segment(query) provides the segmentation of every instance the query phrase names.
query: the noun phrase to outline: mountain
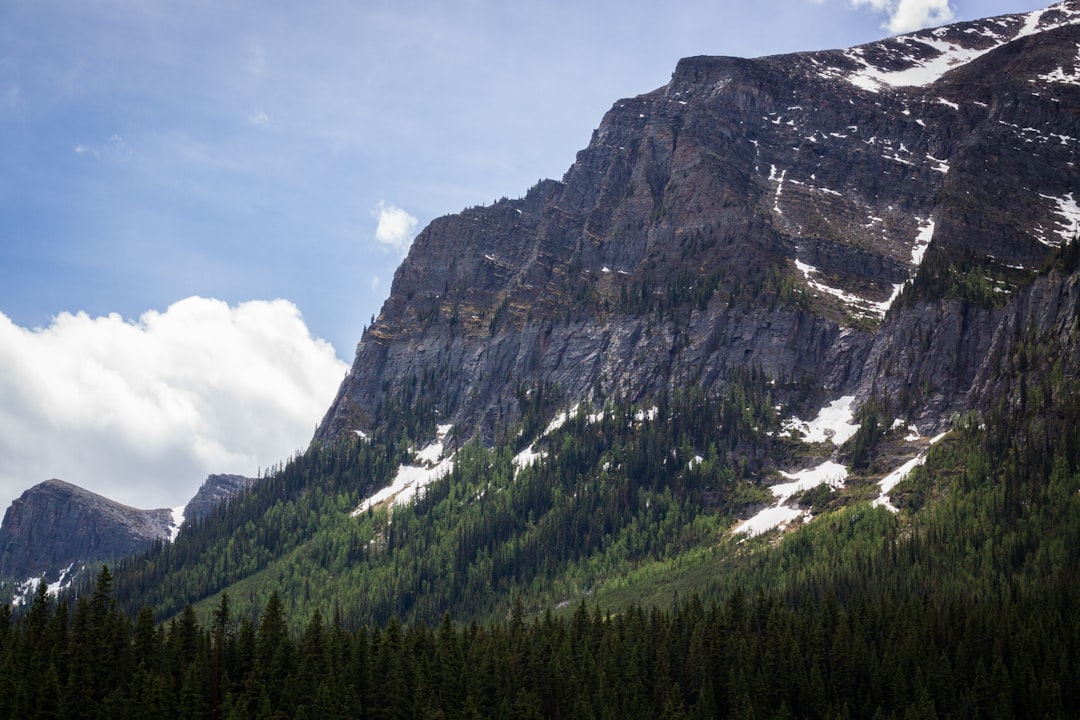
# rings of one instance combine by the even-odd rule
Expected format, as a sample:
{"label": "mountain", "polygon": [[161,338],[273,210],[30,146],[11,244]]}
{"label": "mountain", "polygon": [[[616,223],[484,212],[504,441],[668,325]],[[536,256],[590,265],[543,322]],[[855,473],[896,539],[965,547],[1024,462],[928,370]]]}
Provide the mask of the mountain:
{"label": "mountain", "polygon": [[850,49],[753,59],[691,58],[680,62],[668,86],[615,105],[561,182],[543,181],[525,195],[436,220],[418,236],[311,445],[208,514],[167,542],[122,560],[55,603],[39,589],[21,621],[0,604],[0,717],[140,712],[157,717],[1068,717],[1080,703],[1080,215],[1075,195],[1080,145],[1080,0],[1034,12],[948,26]]}
{"label": "mountain", "polygon": [[201,520],[211,513],[216,507],[254,485],[257,479],[235,474],[210,474],[183,510],[183,519],[181,524]]}
{"label": "mountain", "polygon": [[236,614],[256,620],[277,591],[289,618],[338,615],[347,624],[507,618],[519,603],[532,612],[583,600],[618,608],[685,597],[726,598],[737,589],[777,593],[794,604],[833,589],[846,602],[869,593],[935,594],[935,602],[1039,589],[1079,568],[1063,548],[1075,547],[1080,458],[1080,208],[1075,197],[1080,143],[1080,1],[1069,0],[1040,11],[944,26],[853,48],[748,59],[703,57],[683,59],[664,88],[615,103],[561,181],[543,180],[522,196],[437,219],[418,235],[309,448],[176,540],[116,566],[115,598],[129,612],[148,604],[164,619],[194,607],[205,616],[226,592]]}
{"label": "mountain", "polygon": [[1054,248],[1078,233],[1076,155],[1080,135],[1077,4],[1073,0],[1039,11],[922,31],[851,49],[757,58],[696,57],[682,60],[665,88],[616,103],[560,182],[542,181],[520,200],[506,200],[436,220],[421,232],[395,276],[389,299],[359,344],[354,364],[315,437],[323,441],[381,425],[406,402],[452,426],[456,445],[477,435],[490,444],[499,430],[522,418],[521,393],[547,388],[566,402],[602,402],[618,393],[639,400],[679,386],[724,387],[737,369],[753,364],[781,382],[781,398],[804,412],[848,394],[863,400],[877,388],[895,397],[924,433],[945,428],[951,414],[981,402],[987,355],[1014,298]]}
{"label": "mountain", "polygon": [[173,513],[169,509],[142,510],[126,506],[61,480],[53,479],[41,483],[26,491],[9,505],[0,528],[0,578],[20,580],[42,578],[64,586],[86,565],[129,555],[145,549],[154,542],[172,537],[178,529]]}
{"label": "mountain", "polygon": [[78,581],[83,570],[105,561],[113,561],[145,551],[156,543],[174,540],[184,525],[202,519],[218,505],[251,486],[256,480],[238,475],[210,475],[184,508],[145,510],[130,507],[58,479],[45,481],[27,490],[8,507],[0,529],[0,581],[11,584],[16,601],[32,593],[39,579],[44,579],[54,590],[65,588]]}

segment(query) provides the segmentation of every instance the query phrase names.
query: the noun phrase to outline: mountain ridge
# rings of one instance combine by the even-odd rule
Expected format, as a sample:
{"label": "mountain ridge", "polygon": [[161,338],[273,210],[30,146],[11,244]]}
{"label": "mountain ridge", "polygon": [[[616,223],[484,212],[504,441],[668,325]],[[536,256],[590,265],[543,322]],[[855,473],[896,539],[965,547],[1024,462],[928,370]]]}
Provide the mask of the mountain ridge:
{"label": "mountain ridge", "polygon": [[[951,466],[939,459],[977,442],[983,421],[1033,438],[1057,397],[1069,400],[1080,366],[1075,350],[1077,245],[1071,205],[1080,126],[1074,114],[1079,11],[1074,1],[1044,11],[946,27],[846,50],[746,59],[684,58],[665,87],[615,103],[561,181],[543,180],[520,197],[437,219],[419,234],[310,447],[197,528],[115,567],[117,600],[132,612],[147,603],[168,619],[192,603],[204,614],[225,594],[254,620],[272,589],[283,588],[290,617],[341,610],[350,622],[433,621],[446,611],[477,620],[499,617],[522,595],[534,610],[589,596],[623,599],[644,587],[708,588],[715,597],[749,578],[723,569],[750,566],[782,536],[797,544],[821,533],[811,518],[834,524],[866,516],[861,543],[896,542],[948,493]],[[952,55],[965,59],[923,85],[894,85],[884,81]]]}
{"label": "mountain ridge", "polygon": [[0,582],[12,583],[16,603],[24,602],[33,592],[38,582],[46,582],[54,594],[80,580],[82,571],[98,563],[119,560],[146,550],[157,543],[174,541],[184,526],[201,520],[220,504],[252,486],[257,480],[237,475],[210,475],[189,502],[183,507],[145,510],[129,506],[60,479],[47,480],[24,491],[6,510],[0,529]]}
{"label": "mountain ridge", "polygon": [[[617,717],[1065,717],[1080,697],[1080,302],[1080,208],[1075,204],[1080,141],[1080,1],[1032,13],[948,26],[849,50],[758,59],[688,58],[665,88],[615,105],[562,181],[542,181],[524,197],[438,219],[419,235],[312,444],[207,514],[189,502],[184,532],[81,581],[53,601],[42,582],[24,615],[0,604],[0,716],[140,710],[155,716]],[[245,484],[245,478],[210,476],[204,498]]]}
{"label": "mountain ridge", "polygon": [[28,489],[9,506],[0,529],[0,577],[22,579],[64,575],[69,580],[88,562],[132,554],[157,540],[168,538],[175,528],[172,511],[168,509],[142,510],[127,506],[59,479],[50,479]]}
{"label": "mountain ridge", "polygon": [[[1074,61],[1080,5],[1071,0],[1046,9],[917,32],[852,49],[746,59],[702,57],[680,60],[669,85],[614,105],[561,181],[542,181],[523,197],[437,219],[420,234],[398,271],[384,308],[358,345],[356,360],[315,436],[319,442],[370,429],[387,415],[387,402],[410,381],[422,385],[429,409],[454,422],[455,445],[474,435],[493,442],[496,427],[519,420],[518,390],[556,385],[569,401],[599,400],[617,391],[639,398],[679,382],[721,383],[747,357],[781,379],[821,374],[816,403],[853,391],[863,400],[880,380],[882,359],[912,353],[891,343],[924,323],[945,327],[956,311],[912,303],[931,268],[1001,275],[1007,293],[1028,282],[1068,224],[1078,122],[1059,106],[1079,103],[1074,82],[1053,82]],[[974,367],[940,373],[943,392],[910,409],[927,432],[942,428],[953,412],[966,406]],[[930,85],[892,85],[898,76],[923,80],[935,61]],[[918,384],[917,362],[892,386]],[[777,307],[766,313],[756,306],[763,292]],[[841,93],[847,102],[823,104],[816,99]],[[941,343],[954,344],[956,334],[940,330]],[[995,312],[979,321],[993,326]]]}

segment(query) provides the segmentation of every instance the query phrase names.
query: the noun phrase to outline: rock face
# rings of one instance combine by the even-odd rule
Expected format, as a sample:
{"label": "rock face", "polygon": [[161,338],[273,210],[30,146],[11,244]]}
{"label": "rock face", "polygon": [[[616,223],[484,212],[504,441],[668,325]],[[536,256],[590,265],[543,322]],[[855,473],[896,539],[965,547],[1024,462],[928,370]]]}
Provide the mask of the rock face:
{"label": "rock face", "polygon": [[222,474],[209,476],[180,514],[170,509],[142,510],[124,505],[61,480],[52,479],[32,487],[15,500],[7,510],[0,528],[0,581],[14,582],[16,596],[29,596],[35,587],[24,582],[31,578],[43,578],[58,588],[76,579],[83,568],[102,562],[121,559],[143,551],[156,542],[175,540],[182,524],[202,519],[218,505],[250,487],[257,480],[239,475]]}
{"label": "rock face", "polygon": [[1006,341],[1002,328],[1020,313],[1039,318],[1046,293],[1027,289],[1051,250],[1077,234],[1080,143],[1080,2],[1070,0],[1040,11],[942,27],[850,49],[757,58],[698,57],[681,60],[666,87],[615,104],[561,181],[542,181],[523,197],[437,219],[421,232],[397,273],[388,300],[358,346],[355,363],[315,436],[321,440],[372,429],[403,407],[419,405],[454,425],[453,439],[491,438],[496,428],[521,417],[522,398],[541,388],[570,402],[626,395],[635,400],[678,385],[720,386],[742,368],[758,366],[807,403],[847,394],[891,396],[930,431],[993,387],[987,353]]}
{"label": "rock face", "polygon": [[232,474],[210,474],[193,497],[184,508],[183,515],[185,523],[200,520],[209,514],[215,507],[252,486],[257,480],[253,478]]}
{"label": "rock face", "polygon": [[69,579],[75,570],[86,564],[121,558],[143,550],[155,541],[168,539],[174,527],[172,513],[169,509],[141,510],[125,506],[61,480],[52,479],[39,484],[26,491],[10,505],[0,526],[0,577],[19,580],[44,576],[51,579],[63,571]]}

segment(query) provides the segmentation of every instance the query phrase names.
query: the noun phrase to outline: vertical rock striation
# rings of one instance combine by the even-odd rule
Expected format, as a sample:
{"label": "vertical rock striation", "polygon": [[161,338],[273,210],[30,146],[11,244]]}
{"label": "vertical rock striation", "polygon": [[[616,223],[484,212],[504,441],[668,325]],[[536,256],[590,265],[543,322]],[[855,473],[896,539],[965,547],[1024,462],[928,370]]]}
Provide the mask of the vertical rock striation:
{"label": "vertical rock striation", "polygon": [[928,426],[939,426],[993,385],[984,361],[1021,302],[1038,302],[1036,292],[1026,290],[1049,253],[1076,234],[1077,161],[1080,148],[1080,3],[1070,0],[1041,11],[945,26],[850,49],[746,59],[700,56],[681,60],[666,87],[614,104],[561,181],[541,181],[523,197],[437,219],[421,232],[394,278],[390,296],[359,344],[354,363],[315,437],[324,440],[377,427],[412,398],[423,396],[428,411],[454,423],[456,442],[477,435],[486,440],[521,415],[521,394],[550,387],[568,402],[603,399],[617,392],[638,399],[681,385],[722,386],[741,368],[758,366],[786,387],[816,401],[849,393],[890,395]]}

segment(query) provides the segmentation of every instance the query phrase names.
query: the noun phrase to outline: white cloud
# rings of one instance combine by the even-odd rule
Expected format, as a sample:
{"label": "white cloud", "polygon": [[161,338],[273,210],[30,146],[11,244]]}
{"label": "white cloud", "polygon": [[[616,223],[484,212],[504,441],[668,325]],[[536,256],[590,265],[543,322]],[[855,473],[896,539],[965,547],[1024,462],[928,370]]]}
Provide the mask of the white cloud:
{"label": "white cloud", "polygon": [[903,33],[950,22],[956,16],[948,0],[850,0],[854,7],[868,6],[876,12],[886,13],[889,19],[882,26],[893,33]]}
{"label": "white cloud", "polygon": [[375,237],[378,242],[386,247],[395,251],[403,257],[406,255],[410,246],[418,223],[417,219],[402,209],[392,205],[388,205],[380,201],[373,213],[377,220]]}
{"label": "white cloud", "polygon": [[209,472],[253,474],[305,447],[347,368],[327,342],[312,338],[296,306],[285,300],[245,302],[233,308],[218,300],[191,297],[171,305],[165,312],[147,311],[135,322],[114,314],[104,317],[62,313],[47,328],[25,329],[0,312],[0,453],[0,501],[5,509],[13,498],[32,485],[54,476],[128,504],[143,508],[176,506],[187,500]]}

